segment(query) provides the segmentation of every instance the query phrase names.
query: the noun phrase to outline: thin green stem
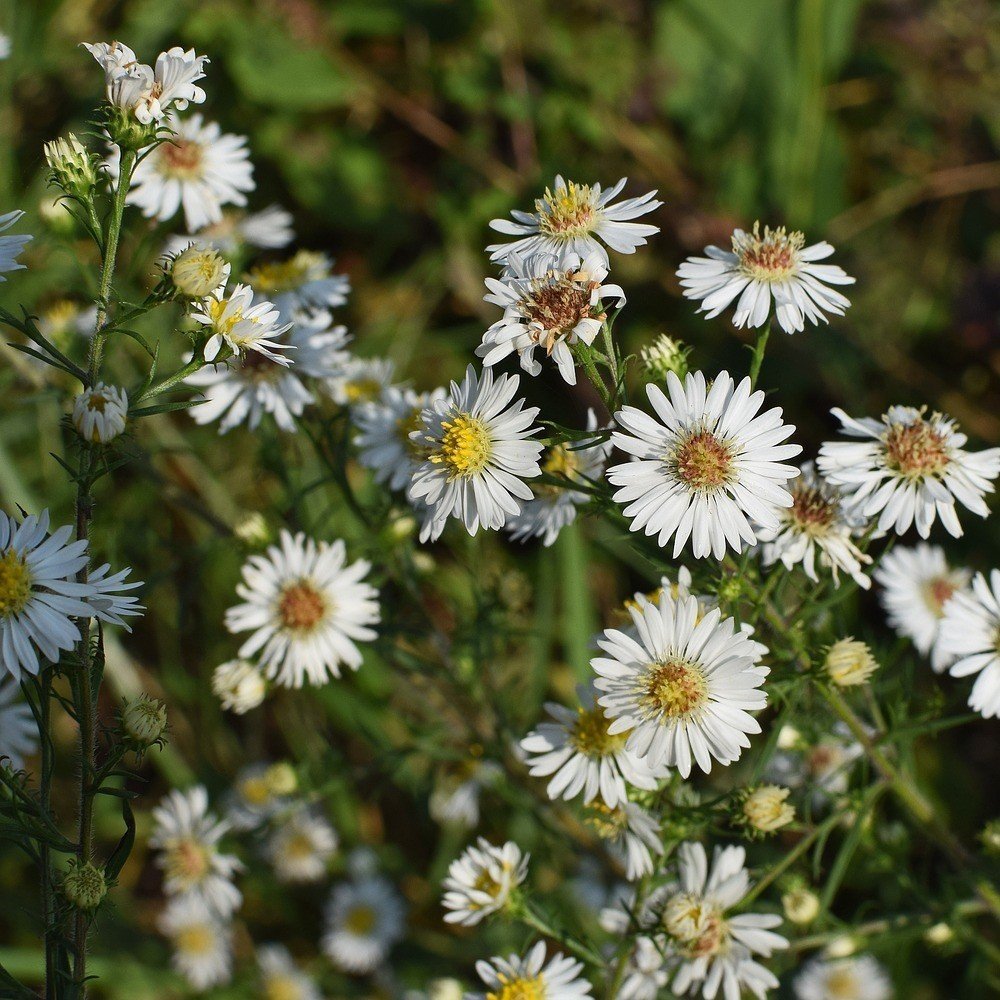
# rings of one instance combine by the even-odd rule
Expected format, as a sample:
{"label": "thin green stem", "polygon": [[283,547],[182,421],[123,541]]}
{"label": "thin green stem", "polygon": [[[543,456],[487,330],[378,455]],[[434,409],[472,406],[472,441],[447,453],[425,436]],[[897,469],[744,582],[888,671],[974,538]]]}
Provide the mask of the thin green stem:
{"label": "thin green stem", "polygon": [[564,932],[556,928],[537,911],[526,906],[516,914],[519,920],[540,933],[556,941],[563,947],[584,961],[600,968],[605,966],[605,960],[601,955],[588,946],[576,940]]}
{"label": "thin green stem", "polygon": [[749,373],[751,382],[751,386],[755,388],[757,383],[764,357],[770,333],[770,320],[759,330],[753,351]]}

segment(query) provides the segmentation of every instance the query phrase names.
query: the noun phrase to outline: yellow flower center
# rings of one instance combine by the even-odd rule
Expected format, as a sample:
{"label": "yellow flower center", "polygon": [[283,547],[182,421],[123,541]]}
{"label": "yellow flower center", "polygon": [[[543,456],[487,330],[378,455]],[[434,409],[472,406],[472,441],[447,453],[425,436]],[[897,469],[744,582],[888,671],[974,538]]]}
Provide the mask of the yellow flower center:
{"label": "yellow flower center", "polygon": [[240,788],[241,794],[245,801],[252,805],[259,806],[267,805],[271,797],[271,791],[264,776],[254,776],[243,781]]}
{"label": "yellow flower center", "polygon": [[0,559],[0,617],[12,617],[21,613],[27,605],[31,597],[31,589],[32,579],[30,570],[25,562],[17,552],[9,550]]}
{"label": "yellow flower center", "polygon": [[856,1000],[860,995],[860,985],[852,969],[847,967],[841,967],[833,970],[829,973],[826,983],[826,992],[830,1000]]}
{"label": "yellow flower center", "polygon": [[210,869],[210,849],[205,845],[191,838],[186,838],[175,841],[167,847],[165,871],[168,878],[176,880],[189,887],[196,885],[207,875]]}
{"label": "yellow flower center", "polygon": [[399,419],[396,424],[396,432],[408,453],[416,459],[421,460],[427,456],[427,446],[420,441],[413,440],[409,435],[413,432],[422,430],[424,425],[421,416],[421,409],[415,407],[410,414]]}
{"label": "yellow flower center", "polygon": [[492,452],[492,440],[489,428],[482,419],[460,412],[452,420],[443,423],[444,432],[438,451],[429,458],[433,462],[443,464],[448,467],[450,479],[470,478],[481,473],[488,463]]}
{"label": "yellow flower center", "polygon": [[264,1000],[301,1000],[303,992],[298,981],[290,975],[270,975],[265,981],[263,985]]}
{"label": "yellow flower center", "polygon": [[216,941],[216,935],[214,930],[208,923],[203,924],[193,924],[179,930],[174,939],[177,950],[183,954],[194,956],[204,956],[210,954],[214,949]]}
{"label": "yellow flower center", "polygon": [[610,808],[603,801],[595,800],[587,804],[587,814],[584,821],[604,840],[614,841],[619,839],[628,826],[628,815],[623,807]]}
{"label": "yellow flower center", "polygon": [[579,708],[577,719],[569,736],[569,742],[578,752],[592,758],[600,758],[614,754],[623,748],[627,740],[627,734],[609,735],[608,730],[609,722],[600,707],[587,710]]}
{"label": "yellow flower center", "polygon": [[325,277],[327,273],[326,260],[322,254],[305,250],[301,250],[285,261],[261,264],[251,270],[247,276],[247,282],[259,293],[266,296],[273,296],[294,291],[308,282]]}
{"label": "yellow flower center", "polygon": [[383,385],[376,379],[371,377],[364,377],[345,382],[344,393],[349,403],[354,404],[373,401],[379,396]]}
{"label": "yellow flower center", "polygon": [[278,605],[278,615],[285,628],[300,632],[310,632],[328,613],[327,598],[321,593],[307,580],[301,580],[287,586],[282,592]]}
{"label": "yellow flower center", "polygon": [[535,207],[539,217],[539,228],[543,234],[567,237],[586,235],[593,229],[597,216],[595,194],[590,186],[570,182],[564,187],[557,187],[554,192],[547,188],[542,198],[536,200]]}
{"label": "yellow flower center", "polygon": [[793,501],[788,517],[801,532],[814,536],[824,536],[836,517],[836,506],[828,500],[818,488],[794,483],[791,490]]}
{"label": "yellow flower center", "polygon": [[181,180],[198,180],[203,174],[203,150],[200,144],[191,140],[178,138],[171,141],[166,142],[159,147],[160,170],[163,175]]}
{"label": "yellow flower center", "polygon": [[940,474],[951,461],[944,435],[922,418],[910,424],[892,424],[884,436],[885,458],[888,467],[909,479],[919,479]]}
{"label": "yellow flower center", "polygon": [[208,301],[207,311],[211,321],[212,328],[224,337],[230,336],[238,324],[243,320],[244,314],[242,309],[237,309],[225,315],[229,302],[226,298],[221,300],[213,298]]}
{"label": "yellow flower center", "polygon": [[678,445],[668,460],[679,478],[695,492],[710,492],[720,489],[733,478],[734,458],[731,447],[708,431],[701,431],[690,435]]}
{"label": "yellow flower center", "polygon": [[377,913],[372,907],[362,905],[354,908],[348,915],[344,923],[345,929],[354,934],[361,936],[370,934],[377,925]]}
{"label": "yellow flower center", "polygon": [[496,992],[486,994],[486,1000],[544,1000],[546,993],[545,983],[542,975],[531,978],[509,978],[501,974],[498,978],[502,987]]}
{"label": "yellow flower center", "polygon": [[691,716],[708,701],[708,685],[704,674],[698,666],[679,659],[649,665],[644,681],[644,691],[640,703],[649,716],[677,719]]}
{"label": "yellow flower center", "polygon": [[763,236],[759,230],[759,222],[755,222],[752,233],[744,233],[740,236],[734,235],[732,241],[733,251],[739,258],[739,270],[752,280],[764,282],[779,282],[785,280],[796,272],[799,266],[798,255],[804,244],[804,235],[800,232],[787,233],[784,227],[775,229],[765,226]]}
{"label": "yellow flower center", "polygon": [[314,845],[312,840],[305,832],[296,832],[285,841],[284,846],[284,853],[291,859],[297,861],[305,860],[311,858],[315,853]]}

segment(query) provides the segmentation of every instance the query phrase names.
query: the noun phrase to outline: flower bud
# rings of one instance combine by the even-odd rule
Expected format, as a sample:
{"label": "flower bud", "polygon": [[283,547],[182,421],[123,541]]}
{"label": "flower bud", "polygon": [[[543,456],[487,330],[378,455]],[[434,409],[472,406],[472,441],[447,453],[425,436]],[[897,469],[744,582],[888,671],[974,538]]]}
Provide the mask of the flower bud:
{"label": "flower bud", "polygon": [[92,444],[106,444],[121,434],[125,429],[128,410],[128,398],[125,389],[98,383],[77,396],[74,402],[72,417],[73,424],[80,437]]}
{"label": "flower bud", "polygon": [[664,381],[669,372],[673,372],[682,381],[689,370],[687,359],[691,349],[682,342],[661,334],[653,343],[640,349],[640,359],[647,377],[656,382]]}
{"label": "flower bud", "polygon": [[81,864],[74,860],[62,879],[62,891],[67,900],[78,909],[88,911],[97,909],[107,893],[107,883],[102,872],[90,862]]}
{"label": "flower bud", "polygon": [[951,927],[945,922],[938,922],[927,929],[924,934],[924,940],[929,944],[940,946],[948,943],[954,937],[954,933]]}
{"label": "flower bud", "polygon": [[127,702],[121,712],[121,722],[124,733],[132,744],[141,749],[146,749],[157,743],[162,737],[166,729],[167,719],[166,707],[164,703],[145,694],[141,695]]}
{"label": "flower bud", "polygon": [[222,709],[241,715],[262,704],[266,694],[266,682],[259,668],[251,662],[243,660],[233,660],[219,665],[213,675],[212,686],[213,692],[220,700]]}
{"label": "flower bud", "polygon": [[787,788],[775,785],[763,785],[752,791],[744,801],[742,809],[742,820],[754,829],[762,833],[771,833],[793,821],[795,816],[795,807],[786,801],[791,791]]}
{"label": "flower bud", "polygon": [[828,651],[824,666],[829,678],[835,685],[843,687],[856,686],[866,683],[879,665],[866,644],[849,636],[835,643]]}
{"label": "flower bud", "polygon": [[1000,857],[1000,818],[996,818],[988,822],[980,833],[979,838],[985,852],[989,855],[996,857]]}
{"label": "flower bud", "polygon": [[782,894],[781,901],[786,919],[791,923],[802,926],[812,923],[820,913],[820,901],[817,895],[806,887],[799,887]]}
{"label": "flower bud", "polygon": [[240,520],[234,527],[234,534],[248,546],[257,547],[266,546],[272,539],[272,533],[265,516],[258,512],[252,512]]}
{"label": "flower bud", "polygon": [[52,174],[52,181],[67,194],[83,199],[89,196],[97,185],[98,177],[95,160],[72,132],[66,139],[60,138],[44,144],[44,153]]}
{"label": "flower bud", "polygon": [[464,993],[462,985],[458,980],[451,978],[442,978],[429,981],[427,992],[428,1000],[462,1000]]}
{"label": "flower bud", "polygon": [[269,792],[275,796],[289,796],[297,790],[298,784],[297,774],[291,764],[284,762],[279,762],[267,768],[264,777]]}
{"label": "flower bud", "polygon": [[169,265],[169,272],[173,285],[181,295],[193,299],[204,298],[226,281],[230,270],[229,265],[216,250],[191,245],[177,255]]}
{"label": "flower bud", "polygon": [[829,958],[845,958],[855,953],[857,946],[856,942],[850,935],[842,935],[835,938],[829,943],[824,951],[825,956]]}

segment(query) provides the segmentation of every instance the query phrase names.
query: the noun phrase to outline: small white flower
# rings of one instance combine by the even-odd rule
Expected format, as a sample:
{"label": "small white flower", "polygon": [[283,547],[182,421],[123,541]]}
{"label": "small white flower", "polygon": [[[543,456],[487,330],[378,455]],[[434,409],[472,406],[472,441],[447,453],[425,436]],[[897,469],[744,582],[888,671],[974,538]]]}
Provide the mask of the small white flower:
{"label": "small white flower", "polygon": [[481,790],[503,774],[502,770],[494,762],[471,760],[456,773],[440,775],[429,798],[429,811],[432,818],[440,824],[452,824],[471,829],[478,825],[480,814],[479,800]]}
{"label": "small white flower", "polygon": [[244,659],[258,655],[264,675],[281,686],[299,688],[306,681],[318,685],[339,677],[342,665],[357,671],[363,659],[356,643],[374,640],[377,634],[370,626],[379,621],[378,590],[363,581],[371,565],[362,559],[348,565],[344,541],[317,542],[300,533],[294,536],[282,530],[278,546],[270,546],[263,555],[251,555],[243,567],[243,583],[237,586],[237,593],[245,602],[228,610],[225,623],[232,633],[253,632],[238,652]]}
{"label": "small white flower", "polygon": [[264,700],[267,690],[266,681],[259,667],[250,661],[237,659],[220,664],[213,673],[212,686],[213,693],[219,698],[223,709],[241,715],[259,706]]}
{"label": "small white flower", "polygon": [[612,810],[627,800],[627,785],[646,790],[656,789],[658,778],[665,776],[666,769],[655,771],[626,748],[627,736],[623,734],[611,735],[608,730],[611,723],[595,700],[594,692],[581,687],[577,689],[581,707],[573,710],[554,703],[546,703],[545,708],[555,722],[544,722],[520,742],[520,746],[525,751],[530,774],[534,777],[551,777],[547,787],[548,798],[568,800],[581,794],[587,802],[600,798]]}
{"label": "small white flower", "polygon": [[230,927],[206,906],[202,900],[188,895],[171,899],[158,921],[159,930],[170,940],[173,947],[172,964],[176,971],[183,976],[194,989],[202,991],[230,982],[232,974],[232,932]]}
{"label": "small white flower", "polygon": [[242,357],[232,359],[229,364],[203,368],[186,379],[186,383],[202,389],[206,401],[192,408],[191,414],[196,423],[203,425],[218,420],[220,435],[244,423],[251,430],[255,430],[265,415],[270,415],[280,429],[286,432],[297,431],[296,420],[316,398],[305,383],[305,379],[325,380],[338,371],[348,357],[345,347],[349,339],[344,326],[330,326],[330,313],[313,313],[298,316],[293,326],[277,343],[291,352],[292,365],[259,351],[247,351]]}
{"label": "small white flower", "polygon": [[587,806],[585,821],[609,846],[614,856],[624,865],[627,880],[634,881],[652,873],[654,869],[654,855],[662,855],[664,851],[658,821],[654,815],[634,802],[626,801],[611,809],[599,800],[592,800]]}
{"label": "small white flower", "polygon": [[773,756],[767,770],[767,776],[778,783],[796,788],[804,786],[811,787],[813,798],[818,805],[847,791],[850,774],[854,764],[863,756],[864,750],[842,723],[838,723],[831,732],[810,743],[797,733],[785,740],[783,748]]}
{"label": "small white flower", "polygon": [[728,547],[737,551],[757,540],[750,520],[765,528],[779,525],[777,510],[791,506],[793,498],[785,484],[799,473],[793,466],[778,464],[802,451],[798,445],[782,444],[796,429],[783,422],[780,407],[758,414],[766,394],[753,391],[748,377],[737,385],[727,372],[722,372],[708,388],[703,372],[688,374],[683,383],[670,371],[666,381],[669,399],[657,385],[647,385],[646,393],[658,419],[628,405],[614,416],[622,431],[612,435],[615,446],[637,459],[608,469],[608,480],[619,488],[613,499],[624,506],[631,530],[657,536],[659,546],[674,538],[673,555],[675,559],[690,539],[694,556],[723,558]]}
{"label": "small white flower", "polygon": [[326,911],[326,924],[321,943],[322,950],[336,967],[350,973],[365,974],[373,972],[384,963],[393,944],[402,937],[404,928],[404,907],[393,887],[381,876],[368,876],[339,884],[333,891]]}
{"label": "small white flower", "polygon": [[354,409],[379,400],[382,395],[392,384],[395,372],[395,364],[388,358],[367,358],[351,357],[341,367],[338,373],[327,381],[326,386],[328,392],[335,403],[340,406],[348,406]]}
{"label": "small white flower", "polygon": [[221,220],[194,233],[168,237],[164,253],[175,254],[192,245],[205,249],[213,249],[231,257],[247,247],[266,249],[282,249],[295,239],[292,214],[280,206],[272,205],[258,212],[252,213],[232,210],[224,211]]}
{"label": "small white flower", "polygon": [[823,242],[806,247],[803,233],[765,227],[762,235],[756,222],[751,234],[737,228],[732,235],[732,252],[711,245],[705,249],[706,257],[690,257],[676,271],[686,297],[701,301],[700,311],[706,312],[708,319],[718,316],[739,295],[733,320],[735,327],[760,327],[769,319],[773,295],[777,323],[789,334],[803,330],[806,320],[815,325],[827,321],[826,314],[843,315],[850,303],[846,297],[827,286],[852,284],[855,280],[838,266],[816,263],[835,252],[830,244]]}
{"label": "small white flower", "polygon": [[448,875],[443,884],[445,890],[442,903],[447,912],[444,918],[446,922],[469,926],[477,924],[486,917],[503,909],[509,901],[513,892],[527,877],[529,855],[523,854],[515,842],[509,841],[501,846],[496,846],[479,837],[477,846],[469,846],[461,856],[450,864]]}
{"label": "small white flower", "polygon": [[337,850],[339,840],[336,832],[330,823],[316,811],[303,807],[281,817],[267,841],[266,855],[272,866],[279,881],[286,883],[306,884],[320,881],[326,875],[328,862]]}
{"label": "small white flower", "polygon": [[237,774],[227,801],[226,817],[229,827],[237,831],[248,831],[256,828],[288,807],[297,784],[294,771],[288,764],[256,763],[243,768]]}
{"label": "small white flower", "polygon": [[218,843],[229,828],[228,823],[219,820],[209,809],[207,792],[203,786],[197,786],[185,792],[175,790],[169,793],[152,812],[156,827],[149,844],[158,850],[157,864],[164,870],[164,889],[168,895],[195,899],[221,918],[228,918],[238,909],[242,901],[242,895],[231,879],[244,867],[236,857],[219,853]]}
{"label": "small white flower", "polygon": [[265,300],[254,300],[253,291],[246,285],[237,284],[229,293],[221,286],[192,310],[192,318],[201,323],[211,332],[204,349],[205,360],[212,363],[226,344],[234,354],[243,358],[247,352],[258,352],[274,364],[287,366],[294,361],[278,352],[291,350],[290,346],[279,339],[292,327],[290,323],[281,324],[279,315],[273,304]]}
{"label": "small white flower", "polygon": [[866,520],[849,507],[840,494],[816,473],[813,462],[803,464],[800,476],[789,485],[793,505],[777,509],[778,525],[756,527],[758,541],[762,546],[762,561],[766,567],[779,561],[789,570],[800,564],[809,579],[818,582],[817,566],[831,570],[835,586],[839,586],[839,571],[846,572],[862,589],[869,589],[872,583],[862,568],[873,560],[858,548],[852,539],[863,532]]}
{"label": "small white flower", "polygon": [[668,984],[670,976],[665,959],[660,949],[651,938],[642,936],[636,938],[634,951],[629,958],[624,977],[617,995],[617,1000],[656,1000],[660,993]]}
{"label": "small white flower", "polygon": [[541,372],[542,365],[533,355],[540,348],[556,365],[565,382],[576,385],[575,362],[571,348],[575,343],[592,344],[606,318],[605,299],[614,299],[617,307],[624,305],[625,295],[619,285],[605,284],[608,274],[605,255],[595,251],[583,259],[571,252],[562,261],[540,254],[524,259],[517,252],[509,255],[506,272],[501,279],[486,278],[489,293],[484,300],[504,308],[504,315],[487,330],[476,352],[486,366],[493,366],[514,352],[519,355],[521,368],[534,377]]}
{"label": "small white flower", "polygon": [[684,779],[690,774],[693,760],[706,773],[711,770],[713,758],[724,765],[732,764],[750,744],[747,734],[760,733],[760,725],[748,712],[765,708],[767,697],[761,687],[768,670],[756,665],[755,643],[716,608],[701,616],[697,599],[688,596],[677,601],[664,592],[656,603],[648,601],[629,609],[636,637],[615,629],[606,630],[597,643],[606,655],[591,662],[598,676],[594,685],[605,694],[598,700],[612,722],[609,734],[628,733],[626,748],[652,767],[675,766]]}
{"label": "small white flower", "polygon": [[893,994],[892,984],[885,970],[875,959],[868,955],[860,955],[829,961],[815,959],[808,964],[793,982],[797,1000],[890,1000]]}
{"label": "small white flower", "polygon": [[581,977],[583,964],[556,951],[547,959],[545,942],[537,942],[525,956],[511,955],[505,959],[497,956],[488,961],[476,962],[476,970],[486,987],[486,992],[466,994],[466,1000],[526,1000],[530,998],[543,998],[547,1000],[579,1000],[590,995],[591,984]]}
{"label": "small white flower", "polygon": [[38,730],[30,707],[21,700],[18,682],[12,677],[0,676],[0,767],[7,766],[14,770],[19,770],[24,767],[25,758],[35,753],[38,748]]}
{"label": "small white flower", "polygon": [[863,440],[822,444],[817,465],[830,483],[842,490],[848,503],[857,507],[864,517],[878,516],[878,532],[893,530],[903,535],[913,523],[921,537],[926,539],[937,516],[951,536],[960,537],[963,532],[956,513],[957,502],[983,518],[990,513],[983,497],[994,490],[993,482],[1000,473],[1000,447],[972,453],[964,449],[967,439],[954,421],[939,412],[927,417],[922,409],[894,405],[878,421],[870,418],[853,419],[837,407],[831,411],[841,421],[845,435]]}
{"label": "small white flower", "polygon": [[[196,231],[219,222],[222,218],[222,207],[227,204],[246,205],[246,192],[254,190],[253,169],[245,136],[223,133],[218,123],[204,122],[202,114],[194,114],[185,120],[168,122],[176,135],[160,144],[140,161],[133,172],[127,203],[138,207],[145,217],[168,222],[183,208],[187,229]],[[116,145],[110,152],[107,163],[110,174],[117,178],[120,165],[120,153]]]}
{"label": "small white flower", "polygon": [[105,444],[121,434],[125,429],[128,410],[128,396],[124,389],[99,382],[91,388],[85,390],[76,397],[73,407],[72,420],[77,433],[86,441],[93,444]]}
{"label": "small white flower", "polygon": [[967,569],[949,567],[943,548],[922,543],[910,548],[898,547],[884,554],[873,577],[882,589],[879,596],[890,624],[897,633],[910,639],[922,655],[930,655],[932,669],[940,674],[948,665],[951,657],[942,651],[937,641],[945,605],[956,593],[967,589],[972,575]]}
{"label": "small white flower", "polygon": [[[4,273],[25,268],[23,264],[17,262],[17,258],[27,243],[32,239],[32,235],[1,235],[0,240],[0,282],[5,281]],[[3,233],[16,223],[23,215],[22,211],[17,210],[0,216],[0,233]]]}
{"label": "small white flower", "polygon": [[502,375],[495,380],[490,369],[485,369],[480,380],[471,364],[461,385],[451,382],[449,397],[437,400],[422,415],[423,427],[412,434],[415,441],[427,450],[427,457],[414,475],[408,494],[411,501],[422,500],[434,511],[429,529],[421,532],[421,541],[439,536],[448,517],[460,518],[469,533],[475,535],[481,526],[489,530],[503,528],[508,517],[520,514],[522,502],[533,497],[525,480],[541,475],[538,461],[542,446],[528,439],[541,429],[531,426],[539,408],[524,406],[524,400],[513,401],[520,382],[517,376]]}
{"label": "small white flower", "polygon": [[346,303],[351,288],[348,276],[333,272],[333,260],[324,253],[300,249],[287,260],[256,265],[247,275],[246,280],[258,295],[273,301],[284,319],[292,319],[297,312],[319,309],[328,310]]}
{"label": "small white flower", "polygon": [[321,1000],[322,995],[317,985],[308,975],[301,971],[286,948],[279,944],[264,944],[257,949],[256,955],[260,976],[261,997],[267,1000]]}
{"label": "small white flower", "polygon": [[986,718],[1000,717],[1000,570],[993,569],[988,582],[984,574],[978,573],[973,580],[970,590],[958,592],[945,604],[938,641],[942,654],[953,660],[948,672],[956,678],[978,674],[967,704]]}
{"label": "small white flower", "polygon": [[496,219],[489,224],[493,230],[515,238],[513,242],[497,244],[486,247],[493,261],[504,263],[512,252],[526,258],[539,252],[558,257],[573,253],[583,258],[596,251],[607,263],[607,251],[600,241],[616,252],[630,254],[647,242],[646,238],[659,232],[659,227],[632,221],[659,208],[664,203],[655,200],[656,190],[613,204],[627,182],[625,177],[605,191],[599,183],[592,186],[568,182],[557,175],[552,189],[547,188],[543,196],[535,201],[535,212],[511,211],[512,220]]}

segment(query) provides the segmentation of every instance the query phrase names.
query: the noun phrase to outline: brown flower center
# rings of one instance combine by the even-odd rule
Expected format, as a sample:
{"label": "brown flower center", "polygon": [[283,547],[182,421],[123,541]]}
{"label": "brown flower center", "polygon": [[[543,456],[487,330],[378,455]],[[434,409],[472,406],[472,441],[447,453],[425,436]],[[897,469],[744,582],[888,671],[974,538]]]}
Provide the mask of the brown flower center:
{"label": "brown flower center", "polygon": [[796,272],[799,266],[798,251],[804,246],[804,235],[800,232],[787,233],[784,227],[773,230],[766,226],[762,236],[757,222],[752,232],[733,237],[733,250],[739,258],[739,270],[754,281],[775,282],[784,280]]}
{"label": "brown flower center", "polygon": [[605,315],[602,310],[593,311],[591,304],[592,292],[598,286],[596,281],[574,280],[572,274],[538,283],[527,300],[522,305],[522,312],[532,326],[531,337],[550,354],[559,340],[570,335],[580,321],[591,316],[602,321]]}
{"label": "brown flower center", "polygon": [[702,431],[690,435],[679,444],[670,459],[677,475],[694,491],[703,492],[715,491],[727,484],[733,477],[734,456],[730,447],[710,432]]}
{"label": "brown flower center", "polygon": [[908,478],[919,479],[940,474],[950,462],[950,456],[943,434],[922,418],[910,424],[894,424],[890,426],[884,438],[886,462],[889,468]]}
{"label": "brown flower center", "polygon": [[801,531],[811,534],[822,534],[834,522],[836,514],[835,505],[826,498],[819,488],[803,485],[793,485],[792,490],[793,503],[788,516]]}
{"label": "brown flower center", "polygon": [[283,591],[279,601],[278,612],[282,623],[287,629],[304,632],[312,630],[324,617],[328,610],[326,597],[309,582],[304,580],[287,586]]}
{"label": "brown flower center", "polygon": [[200,178],[203,172],[203,149],[199,143],[189,140],[178,138],[174,140],[166,142],[159,147],[159,155],[162,173],[170,177],[185,180],[190,180]]}

